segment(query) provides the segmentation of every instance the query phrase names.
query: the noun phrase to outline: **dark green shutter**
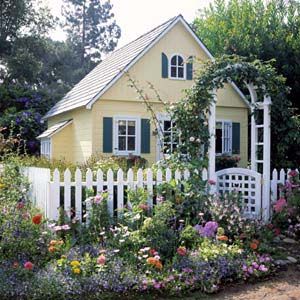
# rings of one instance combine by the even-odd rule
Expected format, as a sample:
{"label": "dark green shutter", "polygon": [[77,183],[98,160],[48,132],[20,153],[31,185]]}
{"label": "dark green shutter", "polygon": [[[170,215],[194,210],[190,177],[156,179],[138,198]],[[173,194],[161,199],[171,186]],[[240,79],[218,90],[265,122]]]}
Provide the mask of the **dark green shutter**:
{"label": "dark green shutter", "polygon": [[186,66],[186,79],[188,80],[192,80],[193,78],[193,58],[191,55],[188,59]]}
{"label": "dark green shutter", "polygon": [[240,123],[232,123],[232,154],[240,154]]}
{"label": "dark green shutter", "polygon": [[150,120],[148,119],[141,119],[141,153],[150,153]]}
{"label": "dark green shutter", "polygon": [[162,53],[162,78],[168,78],[168,59],[166,55],[167,54]]}
{"label": "dark green shutter", "polygon": [[112,153],[113,143],[113,119],[110,117],[104,117],[103,120],[103,153]]}

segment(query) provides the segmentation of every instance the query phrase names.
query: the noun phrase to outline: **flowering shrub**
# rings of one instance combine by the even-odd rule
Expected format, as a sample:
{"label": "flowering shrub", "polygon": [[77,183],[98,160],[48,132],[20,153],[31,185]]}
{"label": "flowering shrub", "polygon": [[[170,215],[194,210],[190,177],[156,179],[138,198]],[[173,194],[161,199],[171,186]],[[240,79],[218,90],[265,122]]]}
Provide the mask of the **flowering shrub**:
{"label": "flowering shrub", "polygon": [[293,170],[288,173],[289,177],[285,185],[280,188],[280,192],[281,196],[273,206],[274,212],[272,222],[273,226],[279,230],[280,229],[286,231],[287,229],[287,234],[297,237],[298,236],[297,231],[298,226],[296,225],[300,223],[300,184],[299,175],[297,171]]}

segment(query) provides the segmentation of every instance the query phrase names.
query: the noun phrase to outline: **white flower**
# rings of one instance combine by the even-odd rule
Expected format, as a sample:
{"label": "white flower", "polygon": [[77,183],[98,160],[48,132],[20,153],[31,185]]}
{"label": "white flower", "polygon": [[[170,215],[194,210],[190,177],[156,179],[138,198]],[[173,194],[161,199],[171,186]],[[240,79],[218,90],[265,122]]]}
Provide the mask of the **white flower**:
{"label": "white flower", "polygon": [[146,255],[141,256],[144,258],[148,258],[148,257],[147,253]]}
{"label": "white flower", "polygon": [[194,142],[195,141],[195,137],[190,137],[189,140],[190,142]]}
{"label": "white flower", "polygon": [[158,260],[160,260],[160,256],[159,255],[155,255],[154,258]]}
{"label": "white flower", "polygon": [[201,143],[199,142],[201,141],[198,137],[196,141],[197,143]]}
{"label": "white flower", "polygon": [[121,243],[124,243],[125,241],[126,240],[122,239],[118,241]]}

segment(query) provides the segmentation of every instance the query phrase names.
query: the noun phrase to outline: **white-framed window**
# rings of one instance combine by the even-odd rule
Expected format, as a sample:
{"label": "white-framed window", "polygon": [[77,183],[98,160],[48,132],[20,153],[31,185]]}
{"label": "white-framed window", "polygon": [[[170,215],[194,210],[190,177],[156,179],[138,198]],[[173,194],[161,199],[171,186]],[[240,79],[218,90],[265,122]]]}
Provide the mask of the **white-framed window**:
{"label": "white-framed window", "polygon": [[158,133],[158,159],[161,159],[163,155],[167,155],[173,153],[176,149],[178,145],[178,137],[176,131],[175,123],[171,121],[170,117],[167,115],[160,115],[159,114],[158,119],[160,123],[158,127],[159,132]]}
{"label": "white-framed window", "polygon": [[136,117],[125,117],[121,116],[119,117],[114,117],[114,154],[119,155],[127,155],[131,154],[138,155],[140,154],[140,119]]}
{"label": "white-framed window", "polygon": [[216,123],[216,136],[215,140],[216,144],[216,153],[217,155],[226,154],[230,154],[231,156],[232,150],[232,122],[228,120],[217,120]]}
{"label": "white-framed window", "polygon": [[185,79],[185,64],[183,56],[182,56],[179,54],[174,54],[170,59],[170,68],[169,75],[170,73],[170,78],[175,79]]}
{"label": "white-framed window", "polygon": [[41,156],[43,156],[49,159],[51,158],[51,139],[49,138],[42,138],[41,141]]}

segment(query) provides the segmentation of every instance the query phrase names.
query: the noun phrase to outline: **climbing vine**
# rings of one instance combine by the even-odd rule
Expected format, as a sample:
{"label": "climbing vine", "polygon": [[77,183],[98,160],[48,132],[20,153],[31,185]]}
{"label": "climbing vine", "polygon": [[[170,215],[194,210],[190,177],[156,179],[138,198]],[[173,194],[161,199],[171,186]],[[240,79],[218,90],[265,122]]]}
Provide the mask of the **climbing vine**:
{"label": "climbing vine", "polygon": [[[171,155],[164,163],[170,165],[174,164],[178,168],[182,164],[187,168],[196,169],[200,170],[207,165],[207,153],[209,146],[210,135],[208,125],[208,118],[212,102],[215,101],[215,93],[218,89],[223,88],[226,83],[237,82],[243,89],[247,93],[246,83],[251,83],[256,87],[257,97],[258,101],[263,101],[263,95],[269,95],[273,101],[280,102],[289,91],[285,84],[285,78],[277,74],[276,70],[272,67],[272,61],[264,62],[259,60],[249,61],[245,58],[237,56],[224,56],[213,61],[202,62],[202,66],[195,76],[195,82],[191,89],[185,91],[185,97],[179,101],[165,107],[176,127],[179,142],[176,152]],[[144,101],[148,109],[152,110],[147,98],[131,78],[131,84],[138,92],[140,99]],[[250,102],[250,95],[246,96]],[[156,119],[154,123],[158,123]],[[155,116],[155,113],[150,114]]]}

